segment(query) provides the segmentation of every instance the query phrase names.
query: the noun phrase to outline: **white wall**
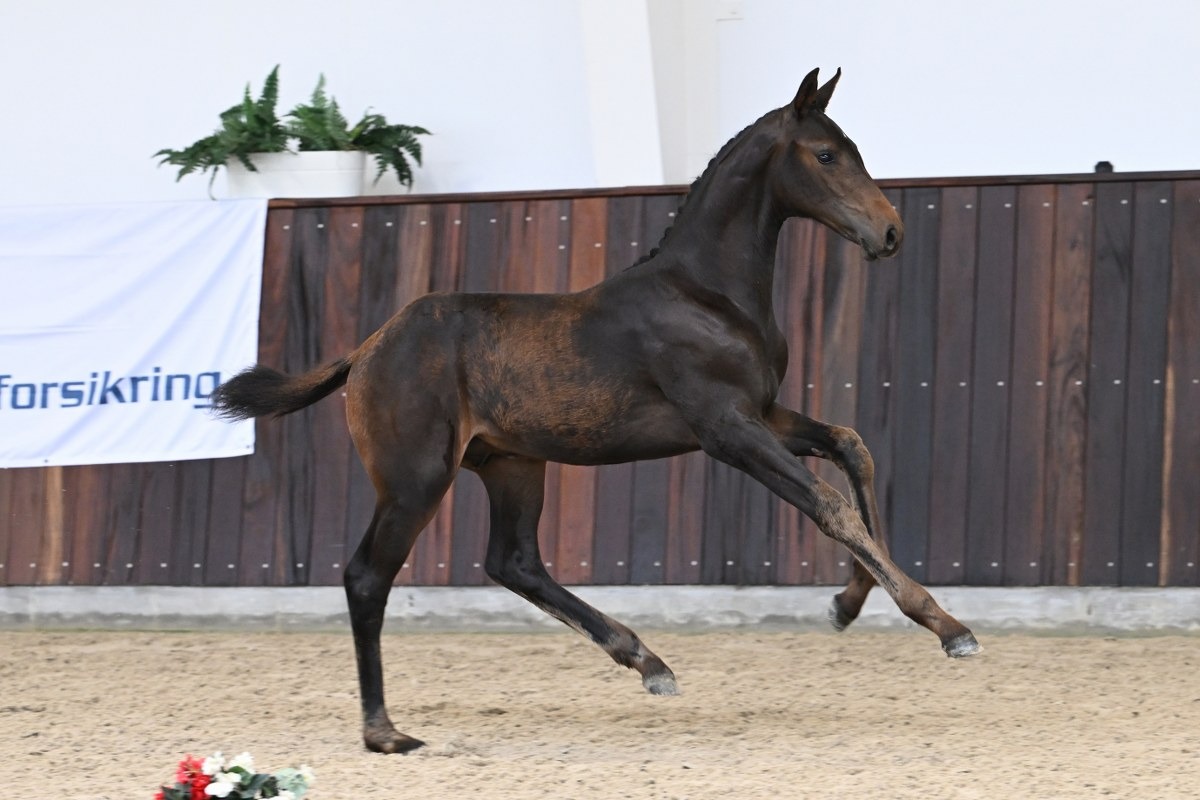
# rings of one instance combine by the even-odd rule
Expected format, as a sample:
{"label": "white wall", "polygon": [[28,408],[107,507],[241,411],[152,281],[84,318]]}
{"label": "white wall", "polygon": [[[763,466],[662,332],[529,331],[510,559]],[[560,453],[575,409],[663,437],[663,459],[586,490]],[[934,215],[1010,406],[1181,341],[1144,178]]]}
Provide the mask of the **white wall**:
{"label": "white wall", "polygon": [[1108,158],[1121,170],[1200,169],[1200,50],[1193,41],[1200,26],[1200,4],[1173,0],[1016,0],[987,4],[949,4],[926,0],[861,0],[836,4],[806,0],[364,0],[206,0],[197,4],[172,0],[0,0],[0,74],[5,75],[6,109],[0,123],[0,205],[206,198],[206,179],[191,177],[176,185],[173,170],[157,167],[150,154],[163,146],[180,147],[212,131],[218,113],[238,99],[247,81],[257,90],[272,65],[282,63],[281,112],[308,95],[321,71],[348,114],[356,116],[369,106],[395,120],[433,129],[415,188],[423,193],[688,182],[726,138],[770,108],[788,102],[808,68],[845,69],[830,114],[856,139],[876,177],[1090,171],[1095,161]]}
{"label": "white wall", "polygon": [[816,65],[829,75],[840,65],[844,73],[829,113],[857,143],[875,177],[899,177],[1090,172],[1098,160],[1110,160],[1119,171],[1198,169],[1200,161],[1200,4],[1189,0],[1008,0],[986,3],[949,3],[936,0],[853,0],[838,4],[781,0],[733,0],[744,11],[742,20],[718,25],[720,135],[728,137],[767,108],[791,97],[799,76]]}

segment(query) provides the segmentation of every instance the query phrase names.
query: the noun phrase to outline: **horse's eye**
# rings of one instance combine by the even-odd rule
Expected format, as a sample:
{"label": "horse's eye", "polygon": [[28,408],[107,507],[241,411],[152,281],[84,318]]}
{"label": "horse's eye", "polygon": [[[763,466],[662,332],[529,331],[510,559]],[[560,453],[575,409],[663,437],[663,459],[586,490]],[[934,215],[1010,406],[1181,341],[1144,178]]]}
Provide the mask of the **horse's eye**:
{"label": "horse's eye", "polygon": [[833,153],[829,151],[822,151],[816,155],[818,160],[821,164],[830,164],[835,161],[835,157]]}

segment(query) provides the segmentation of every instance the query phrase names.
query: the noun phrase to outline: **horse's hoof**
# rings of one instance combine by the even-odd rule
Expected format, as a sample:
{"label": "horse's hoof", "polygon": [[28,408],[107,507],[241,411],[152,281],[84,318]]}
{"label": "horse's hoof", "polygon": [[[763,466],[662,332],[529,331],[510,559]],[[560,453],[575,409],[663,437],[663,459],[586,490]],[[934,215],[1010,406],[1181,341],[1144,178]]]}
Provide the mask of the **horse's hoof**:
{"label": "horse's hoof", "polygon": [[364,734],[364,742],[368,750],[375,752],[387,754],[401,754],[410,752],[424,746],[424,742],[393,730],[389,732],[373,732],[369,731]]}
{"label": "horse's hoof", "polygon": [[674,676],[670,671],[666,672],[643,676],[643,686],[651,695],[674,696],[681,694]]}
{"label": "horse's hoof", "polygon": [[957,636],[943,644],[943,649],[949,657],[956,658],[963,658],[975,655],[982,652],[982,648],[972,633],[967,632]]}
{"label": "horse's hoof", "polygon": [[851,616],[844,610],[835,596],[828,610],[828,618],[830,623],[835,630],[839,632],[843,631],[853,622],[855,618]]}

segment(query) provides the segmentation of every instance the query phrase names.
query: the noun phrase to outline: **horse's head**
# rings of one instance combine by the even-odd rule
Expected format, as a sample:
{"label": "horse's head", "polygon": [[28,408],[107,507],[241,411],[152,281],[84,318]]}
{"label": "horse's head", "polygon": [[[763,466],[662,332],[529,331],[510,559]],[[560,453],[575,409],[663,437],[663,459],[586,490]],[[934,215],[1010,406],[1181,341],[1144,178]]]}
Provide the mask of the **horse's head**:
{"label": "horse's head", "polygon": [[840,75],[840,71],[823,86],[818,86],[818,70],[814,69],[804,79],[792,103],[782,110],[784,137],[776,153],[777,163],[774,168],[776,198],[791,215],[809,217],[821,222],[849,240],[861,245],[869,259],[892,256],[898,251],[903,235],[903,226],[896,211],[869,175],[856,146],[824,112]]}

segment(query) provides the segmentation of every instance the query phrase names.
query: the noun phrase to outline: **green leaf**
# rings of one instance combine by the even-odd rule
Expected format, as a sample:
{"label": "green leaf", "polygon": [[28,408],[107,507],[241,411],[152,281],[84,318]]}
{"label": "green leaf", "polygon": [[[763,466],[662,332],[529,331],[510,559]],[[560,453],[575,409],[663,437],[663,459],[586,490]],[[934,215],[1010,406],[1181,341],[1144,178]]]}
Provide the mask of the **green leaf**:
{"label": "green leaf", "polygon": [[251,86],[247,84],[241,102],[227,109],[219,115],[220,125],[214,133],[179,150],[163,149],[154,154],[161,158],[159,165],[170,165],[180,167],[177,180],[194,172],[212,172],[209,183],[210,190],[219,169],[232,158],[236,158],[249,168],[254,169],[246,157],[250,154],[261,152],[283,152],[287,150],[288,135],[275,110],[278,96],[278,64],[267,77],[262,92],[257,100],[253,98]]}

